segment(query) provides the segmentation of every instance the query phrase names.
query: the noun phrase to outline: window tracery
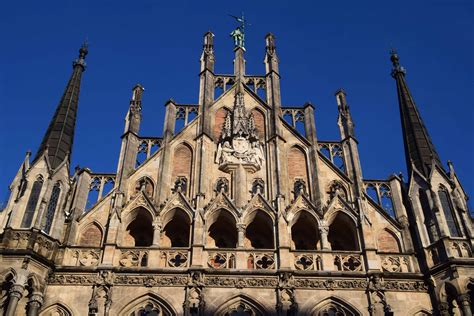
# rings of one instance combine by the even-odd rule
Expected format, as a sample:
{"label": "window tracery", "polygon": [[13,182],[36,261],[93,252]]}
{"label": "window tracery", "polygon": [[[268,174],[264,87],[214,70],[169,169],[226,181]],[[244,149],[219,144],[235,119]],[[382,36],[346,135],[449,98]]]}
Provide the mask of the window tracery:
{"label": "window tracery", "polygon": [[34,214],[36,210],[39,198],[43,184],[44,181],[42,176],[39,176],[37,180],[34,182],[26,208],[22,222],[21,227],[23,228],[27,228],[31,225],[33,218]]}
{"label": "window tracery", "polygon": [[450,234],[453,237],[461,237],[460,233],[456,220],[454,212],[453,213],[454,210],[451,203],[449,193],[446,188],[442,187],[440,187],[439,191],[438,189],[438,194],[445,217]]}
{"label": "window tracery", "polygon": [[46,214],[45,215],[44,222],[42,226],[43,231],[49,234],[54,218],[61,190],[60,185],[59,183],[56,183],[52,190],[51,196],[49,202]]}

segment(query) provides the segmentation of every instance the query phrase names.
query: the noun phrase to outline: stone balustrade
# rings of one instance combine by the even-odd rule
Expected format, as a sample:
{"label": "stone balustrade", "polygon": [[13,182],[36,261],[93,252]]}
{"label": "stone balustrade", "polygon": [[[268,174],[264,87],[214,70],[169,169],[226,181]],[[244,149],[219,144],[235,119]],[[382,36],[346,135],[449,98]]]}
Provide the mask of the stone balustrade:
{"label": "stone balustrade", "polygon": [[306,252],[299,251],[295,251],[297,252],[293,252],[294,260],[294,267],[296,270],[313,271],[319,271],[323,270],[322,263],[322,259],[321,255],[317,252],[313,251],[314,252],[304,251]]}
{"label": "stone balustrade", "polygon": [[398,254],[378,254],[381,262],[381,267],[382,271],[387,272],[415,272],[413,266],[412,256],[408,255]]}

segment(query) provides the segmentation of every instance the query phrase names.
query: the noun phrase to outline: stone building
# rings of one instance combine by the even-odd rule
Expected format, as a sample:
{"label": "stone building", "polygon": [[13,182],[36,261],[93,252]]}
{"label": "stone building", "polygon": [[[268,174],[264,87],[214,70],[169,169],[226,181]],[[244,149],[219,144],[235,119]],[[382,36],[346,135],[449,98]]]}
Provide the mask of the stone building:
{"label": "stone building", "polygon": [[205,36],[201,58],[199,99],[197,104],[182,104],[170,99],[167,104],[162,137],[145,137],[140,134],[143,86],[135,85],[126,116],[116,174],[102,173],[83,168],[70,173],[70,162],[82,75],[86,68],[87,47],[83,46],[73,64],[73,72],[36,155],[27,154],[10,186],[11,193],[7,206],[0,214],[0,269],[2,281],[1,305],[4,315],[384,315],[471,315],[474,290],[473,227],[466,202],[467,197],[450,162],[445,170],[432,143],[408,88],[404,71],[395,52],[391,55],[400,108],[409,178],[407,183],[397,174],[383,180],[363,179],[354,127],[344,90],[335,93],[340,140],[324,141],[317,139],[314,108],[310,103],[297,107],[281,105],[279,63],[273,34],[266,35],[265,74],[248,76],[245,71],[243,37],[235,40],[234,74],[214,74],[214,35],[208,31]]}

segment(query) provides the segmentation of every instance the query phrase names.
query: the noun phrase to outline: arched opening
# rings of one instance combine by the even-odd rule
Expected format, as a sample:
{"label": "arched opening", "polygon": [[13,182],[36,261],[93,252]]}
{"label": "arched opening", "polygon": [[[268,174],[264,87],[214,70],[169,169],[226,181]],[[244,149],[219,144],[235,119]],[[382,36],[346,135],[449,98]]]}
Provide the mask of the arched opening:
{"label": "arched opening", "polygon": [[296,250],[316,250],[320,239],[317,221],[311,214],[306,211],[301,211],[295,215],[294,223],[291,228],[292,248]]}
{"label": "arched opening", "polygon": [[43,231],[47,234],[49,234],[51,229],[52,225],[55,215],[58,202],[59,198],[61,192],[60,183],[56,183],[53,187],[48,206],[46,213],[42,221],[42,225],[41,226]]}
{"label": "arched opening", "polygon": [[188,185],[191,180],[192,158],[192,150],[187,144],[183,143],[175,147],[176,148],[174,152],[172,174],[172,178],[174,182],[181,179],[181,183],[184,178],[186,183],[186,188],[181,187],[181,192],[186,195],[187,191],[190,186]]}
{"label": "arched opening", "polygon": [[321,302],[311,311],[310,315],[315,316],[337,316],[341,315],[346,316],[357,316],[361,315],[356,309],[343,300],[335,297],[330,298],[326,299]]}
{"label": "arched opening", "polygon": [[398,239],[393,233],[385,229],[380,232],[380,233],[378,237],[378,252],[398,253],[401,251]]}
{"label": "arched opening", "polygon": [[24,214],[21,225],[22,228],[29,228],[32,222],[37,206],[40,194],[42,189],[43,183],[43,177],[39,176],[35,182],[33,184],[29,199]]}
{"label": "arched opening", "polygon": [[160,297],[154,294],[149,293],[138,298],[133,299],[123,310],[118,313],[119,316],[166,316],[177,315],[170,304]]}
{"label": "arched opening", "polygon": [[153,197],[154,189],[154,185],[152,181],[152,180],[147,177],[144,177],[135,182],[134,195],[139,194],[137,193],[142,192],[149,197]]}
{"label": "arched opening", "polygon": [[263,211],[259,210],[256,210],[249,215],[248,222],[246,229],[245,239],[244,244],[246,248],[265,249],[274,249],[274,243],[273,222],[271,217]]}
{"label": "arched opening", "polygon": [[164,223],[164,227],[163,231],[162,238],[160,245],[164,247],[189,247],[190,241],[190,234],[191,222],[190,218],[187,213],[183,209],[175,208],[167,213],[163,221]]}
{"label": "arched opening", "polygon": [[446,221],[451,237],[459,237],[461,236],[458,225],[457,224],[456,217],[454,213],[454,209],[451,202],[449,193],[446,188],[442,187],[439,188],[438,194]]}
{"label": "arched opening", "polygon": [[355,225],[353,221],[349,216],[342,212],[338,212],[332,223],[330,224],[329,229],[328,240],[331,245],[331,250],[350,251],[358,251],[359,249],[357,230]]}
{"label": "arched opening", "polygon": [[207,245],[210,247],[225,248],[234,248],[237,246],[237,242],[238,238],[235,218],[227,211],[222,209],[215,212],[211,221],[212,224],[209,226],[208,233]]}
{"label": "arched opening", "polygon": [[153,242],[153,234],[154,232],[152,224],[153,219],[150,213],[144,208],[140,207],[134,211],[133,218],[130,222],[126,229],[124,243],[127,246],[144,247],[151,246]]}
{"label": "arched opening", "polygon": [[419,189],[419,200],[422,210],[424,218],[424,223],[427,230],[428,236],[430,243],[432,243],[439,239],[439,235],[438,228],[431,208],[428,196],[425,190],[421,189]]}
{"label": "arched opening", "polygon": [[443,295],[445,299],[447,304],[447,309],[448,315],[456,316],[459,315],[463,315],[461,308],[457,301],[458,293],[455,287],[449,283],[445,283],[444,287],[445,292],[441,294]]}
{"label": "arched opening", "polygon": [[81,233],[79,241],[79,245],[82,246],[95,247],[99,247],[101,246],[102,238],[102,231],[100,227],[95,223],[92,223],[84,229]]}
{"label": "arched opening", "polygon": [[254,116],[255,127],[257,131],[259,139],[262,140],[266,139],[265,138],[265,117],[264,115],[259,109],[255,108],[252,110],[253,118]]}
{"label": "arched opening", "polygon": [[258,316],[269,315],[265,310],[259,303],[252,299],[245,296],[239,296],[227,300],[216,310],[218,311],[213,311],[212,315],[223,316]]}
{"label": "arched opening", "polygon": [[63,305],[58,303],[50,306],[45,309],[40,314],[40,316],[71,316],[73,315],[71,311],[66,307]]}

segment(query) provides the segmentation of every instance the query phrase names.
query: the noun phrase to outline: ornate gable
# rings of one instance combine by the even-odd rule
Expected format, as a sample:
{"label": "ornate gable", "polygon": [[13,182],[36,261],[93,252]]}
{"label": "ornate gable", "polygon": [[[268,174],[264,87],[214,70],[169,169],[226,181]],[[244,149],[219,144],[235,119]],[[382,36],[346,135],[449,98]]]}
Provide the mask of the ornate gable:
{"label": "ornate gable", "polygon": [[192,216],[194,212],[194,208],[193,207],[187,199],[182,193],[178,191],[174,193],[161,205],[160,204],[160,209],[158,213],[161,215],[165,214],[169,211],[175,208],[180,208],[187,212],[191,217],[193,217]]}
{"label": "ornate gable", "polygon": [[306,195],[302,194],[301,193],[293,202],[288,206],[284,212],[284,217],[287,222],[290,222],[293,217],[297,212],[301,210],[305,210],[309,211],[313,213],[319,218],[321,217],[321,211],[312,203],[311,202]]}
{"label": "ornate gable", "polygon": [[204,208],[204,212],[206,213],[210,213],[218,209],[223,208],[228,210],[234,213],[237,217],[241,217],[241,213],[231,200],[225,193],[221,192],[220,192],[215,198],[211,200],[209,204]]}
{"label": "ornate gable", "polygon": [[256,193],[252,198],[246,206],[243,211],[244,216],[248,214],[252,211],[257,209],[261,209],[265,211],[271,215],[273,218],[275,214],[276,216],[276,212],[272,207],[260,193]]}

